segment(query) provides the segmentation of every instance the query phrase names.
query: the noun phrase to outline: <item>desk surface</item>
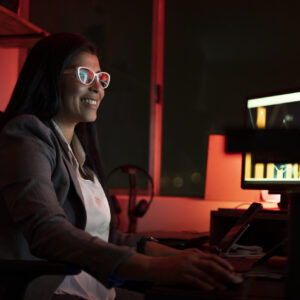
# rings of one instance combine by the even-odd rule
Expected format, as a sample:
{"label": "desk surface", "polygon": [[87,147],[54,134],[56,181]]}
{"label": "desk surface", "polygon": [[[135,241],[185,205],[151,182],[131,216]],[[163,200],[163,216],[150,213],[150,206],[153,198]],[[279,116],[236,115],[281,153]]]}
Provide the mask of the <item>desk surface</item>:
{"label": "desk surface", "polygon": [[167,287],[157,286],[150,289],[145,292],[145,300],[162,300],[160,299],[169,300],[193,300],[197,299],[206,300],[241,300],[245,299],[250,300],[281,300],[286,299],[285,294],[285,288],[286,284],[285,280],[265,280],[259,279],[249,278],[240,285],[228,290],[224,291],[213,291],[209,292],[203,291],[197,289],[189,288]]}
{"label": "desk surface", "polygon": [[[244,274],[245,279],[243,283],[235,286],[225,291],[212,291],[208,292],[193,288],[157,286],[153,286],[145,291],[145,300],[158,300],[162,299],[167,300],[192,300],[196,299],[207,300],[281,300],[286,299],[286,267],[287,269],[286,258],[277,257],[273,257],[262,265],[255,266],[252,270]],[[277,277],[273,275],[279,275]]]}
{"label": "desk surface", "polygon": [[[259,212],[256,215],[254,219],[273,220],[283,220],[287,221],[288,219],[288,211],[286,210],[272,209],[264,209]],[[246,210],[247,209],[236,209],[220,208],[216,211],[211,211],[212,216],[213,215],[220,216],[234,217],[238,218],[244,214]]]}

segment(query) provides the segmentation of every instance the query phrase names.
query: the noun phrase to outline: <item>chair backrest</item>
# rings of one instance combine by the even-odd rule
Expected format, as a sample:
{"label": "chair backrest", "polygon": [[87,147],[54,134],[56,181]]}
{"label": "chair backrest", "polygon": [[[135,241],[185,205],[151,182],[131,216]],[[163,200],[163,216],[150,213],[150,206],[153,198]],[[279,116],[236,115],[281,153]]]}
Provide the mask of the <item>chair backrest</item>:
{"label": "chair backrest", "polygon": [[66,275],[74,275],[80,273],[81,270],[77,267],[69,264],[57,263],[46,261],[36,261],[14,260],[0,260],[0,300],[36,300],[38,299],[49,300],[53,297],[54,292]]}

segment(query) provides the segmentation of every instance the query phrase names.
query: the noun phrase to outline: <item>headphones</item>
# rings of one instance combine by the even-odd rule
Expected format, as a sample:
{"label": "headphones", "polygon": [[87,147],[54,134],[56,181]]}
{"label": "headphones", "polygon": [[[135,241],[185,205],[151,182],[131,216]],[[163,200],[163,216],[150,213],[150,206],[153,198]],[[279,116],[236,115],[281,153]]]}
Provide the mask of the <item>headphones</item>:
{"label": "headphones", "polygon": [[[154,191],[153,180],[146,170],[136,165],[122,165],[115,168],[109,173],[107,177],[107,182],[111,176],[118,171],[121,171],[128,174],[129,184],[129,197],[128,212],[129,218],[140,218],[144,216],[149,208],[153,200],[154,195]],[[147,179],[150,184],[150,200],[148,201],[142,199],[136,204],[137,179],[136,172],[139,171],[145,175]],[[119,214],[121,213],[121,209],[116,196],[114,195],[110,195],[116,213]]]}

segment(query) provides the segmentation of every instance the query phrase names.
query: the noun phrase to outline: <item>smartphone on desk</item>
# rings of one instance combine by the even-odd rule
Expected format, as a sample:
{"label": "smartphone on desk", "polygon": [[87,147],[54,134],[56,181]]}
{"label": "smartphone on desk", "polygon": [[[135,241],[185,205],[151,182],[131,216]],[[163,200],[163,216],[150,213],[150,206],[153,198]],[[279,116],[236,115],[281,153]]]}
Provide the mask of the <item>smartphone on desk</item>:
{"label": "smartphone on desk", "polygon": [[252,203],[248,208],[232,227],[230,229],[221,240],[218,244],[212,247],[212,252],[218,253],[219,255],[226,256],[231,250],[235,244],[249,227],[251,222],[255,216],[262,208],[262,204],[258,203]]}

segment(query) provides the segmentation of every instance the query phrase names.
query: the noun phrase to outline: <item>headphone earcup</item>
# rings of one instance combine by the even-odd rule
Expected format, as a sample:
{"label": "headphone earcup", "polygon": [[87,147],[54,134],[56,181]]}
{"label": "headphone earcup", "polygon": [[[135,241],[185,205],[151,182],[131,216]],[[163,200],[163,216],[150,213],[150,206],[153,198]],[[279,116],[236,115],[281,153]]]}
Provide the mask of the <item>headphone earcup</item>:
{"label": "headphone earcup", "polygon": [[134,214],[135,216],[140,218],[144,216],[147,211],[149,207],[149,206],[148,202],[144,199],[140,200],[138,204],[136,206],[134,210]]}

